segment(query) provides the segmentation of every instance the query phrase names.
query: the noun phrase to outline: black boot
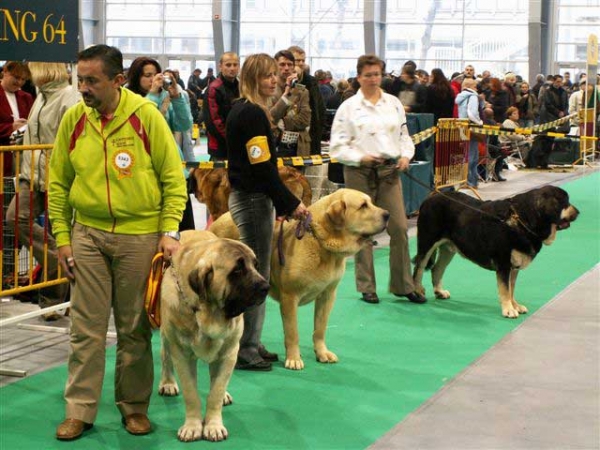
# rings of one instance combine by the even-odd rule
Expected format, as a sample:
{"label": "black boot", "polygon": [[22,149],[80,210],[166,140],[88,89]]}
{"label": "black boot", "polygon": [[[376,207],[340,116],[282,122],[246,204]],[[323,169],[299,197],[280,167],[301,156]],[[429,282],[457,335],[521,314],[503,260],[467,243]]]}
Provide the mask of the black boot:
{"label": "black boot", "polygon": [[500,174],[503,168],[504,162],[504,158],[502,158],[497,160],[494,166],[494,173],[492,179],[494,181],[502,182],[507,180],[500,175]]}

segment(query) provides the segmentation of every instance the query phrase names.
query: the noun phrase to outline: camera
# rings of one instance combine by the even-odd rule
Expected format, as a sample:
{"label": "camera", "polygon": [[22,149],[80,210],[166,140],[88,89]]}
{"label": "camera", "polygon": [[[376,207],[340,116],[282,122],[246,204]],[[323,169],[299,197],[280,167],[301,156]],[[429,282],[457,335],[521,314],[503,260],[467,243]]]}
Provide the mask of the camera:
{"label": "camera", "polygon": [[295,88],[298,82],[298,81],[299,80],[295,79],[293,80],[292,80],[290,84],[290,88],[293,89]]}
{"label": "camera", "polygon": [[163,79],[163,88],[166,89],[167,89],[172,85],[173,81],[170,76],[164,76]]}

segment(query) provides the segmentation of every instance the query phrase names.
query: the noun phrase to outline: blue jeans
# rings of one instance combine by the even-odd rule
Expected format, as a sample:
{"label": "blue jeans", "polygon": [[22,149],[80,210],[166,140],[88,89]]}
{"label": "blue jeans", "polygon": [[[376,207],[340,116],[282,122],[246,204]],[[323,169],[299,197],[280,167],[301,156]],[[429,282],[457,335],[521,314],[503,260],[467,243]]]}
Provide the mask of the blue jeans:
{"label": "blue jeans", "polygon": [[[268,195],[260,193],[250,193],[238,190],[232,190],[228,202],[233,221],[239,229],[241,242],[249,246],[254,252],[258,261],[258,270],[265,279],[269,281],[272,241],[274,226],[274,210],[272,201]],[[261,304],[245,311],[244,316],[244,331],[240,341],[239,358],[244,362],[253,363],[262,359],[258,354],[258,349],[265,317],[266,301]]]}
{"label": "blue jeans", "polygon": [[468,173],[467,182],[469,186],[476,187],[478,186],[478,173],[477,169],[479,158],[478,141],[472,139],[469,141],[468,164]]}

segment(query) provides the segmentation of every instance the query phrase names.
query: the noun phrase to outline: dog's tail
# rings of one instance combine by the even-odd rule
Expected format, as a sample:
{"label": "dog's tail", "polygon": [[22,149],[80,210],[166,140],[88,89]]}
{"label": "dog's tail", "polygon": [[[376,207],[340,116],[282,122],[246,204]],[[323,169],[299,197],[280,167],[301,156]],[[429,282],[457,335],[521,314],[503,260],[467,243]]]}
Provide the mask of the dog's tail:
{"label": "dog's tail", "polygon": [[[431,270],[435,263],[437,258],[437,250],[436,248],[427,262],[425,269],[427,271]],[[413,265],[417,266],[420,262],[420,255],[416,255],[412,260]]]}

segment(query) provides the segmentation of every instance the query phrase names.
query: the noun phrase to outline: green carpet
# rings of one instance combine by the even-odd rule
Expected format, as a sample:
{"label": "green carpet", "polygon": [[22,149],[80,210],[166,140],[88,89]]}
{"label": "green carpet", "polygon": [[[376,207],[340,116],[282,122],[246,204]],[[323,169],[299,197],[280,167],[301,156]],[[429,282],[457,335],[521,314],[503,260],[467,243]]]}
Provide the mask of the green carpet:
{"label": "green carpet", "polygon": [[[432,300],[428,273],[426,282],[431,302],[424,305],[411,304],[386,294],[387,276],[387,249],[376,251],[381,305],[370,305],[360,301],[354,288],[353,265],[349,263],[329,324],[327,343],[341,361],[334,365],[321,365],[314,360],[312,348],[312,305],[300,310],[300,337],[306,368],[300,372],[286,371],[279,362],[271,373],[234,373],[229,388],[235,404],[224,409],[224,420],[230,434],[228,441],[214,445],[224,449],[359,449],[367,447],[419,406],[508,333],[527,320],[527,316],[514,320],[502,319],[497,299],[495,275],[457,257],[448,269],[444,284],[452,293],[452,299],[444,301]],[[144,437],[132,437],[121,427],[119,414],[113,403],[114,347],[109,352],[102,404],[94,429],[74,443],[60,443],[53,438],[56,425],[64,418],[62,392],[66,376],[66,367],[62,366],[28,378],[0,389],[0,449],[159,449],[208,447],[207,441],[183,445],[176,440],[176,431],[183,422],[184,410],[182,398],[163,398],[153,394],[150,413],[156,432]],[[580,209],[581,215],[571,228],[561,232],[553,245],[544,248],[534,263],[520,275],[516,295],[532,314],[600,260],[598,233],[600,226],[600,173],[595,173],[562,186],[570,193],[572,203]],[[264,341],[269,349],[284,354],[282,327],[277,305],[269,299]],[[200,389],[204,402],[207,390],[207,368],[200,366]],[[159,376],[159,336],[154,336],[156,382]],[[416,243],[414,238],[411,242],[411,255]]]}

